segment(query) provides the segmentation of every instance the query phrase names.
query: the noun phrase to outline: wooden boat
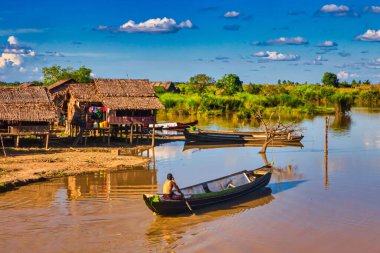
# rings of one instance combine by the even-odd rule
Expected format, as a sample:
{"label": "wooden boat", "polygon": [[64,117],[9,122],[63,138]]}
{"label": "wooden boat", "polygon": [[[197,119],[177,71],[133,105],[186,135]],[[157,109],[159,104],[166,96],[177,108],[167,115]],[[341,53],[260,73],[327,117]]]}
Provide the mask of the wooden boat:
{"label": "wooden boat", "polygon": [[[224,131],[202,130],[198,129],[194,130],[185,129],[184,134],[187,141],[210,142],[236,143],[246,143],[250,142],[259,143],[263,143],[266,139],[266,132],[234,132]],[[280,132],[275,134],[273,141],[277,144],[283,144],[290,143],[299,142],[303,139],[303,135],[295,135],[290,131],[288,132]]]}
{"label": "wooden boat", "polygon": [[[196,121],[184,123],[176,122],[170,122],[158,123],[154,125],[155,129],[172,130],[183,130],[189,127],[194,126],[198,124],[198,120],[194,120]],[[153,124],[149,124],[148,128],[153,128]]]}
{"label": "wooden boat", "polygon": [[166,200],[162,198],[162,195],[156,194],[157,195],[144,194],[143,198],[149,209],[158,214],[163,215],[178,214],[186,212],[191,212],[190,208],[194,210],[221,202],[237,198],[244,195],[264,187],[269,183],[272,172],[272,165],[267,165],[257,169],[248,171],[246,170],[231,174],[227,176],[184,188],[180,189],[186,198],[183,200]]}
{"label": "wooden boat", "polygon": [[[211,149],[226,148],[247,147],[261,147],[263,144],[258,142],[256,143],[249,142],[245,143],[233,143],[211,142],[199,142],[195,141],[189,142],[186,141],[184,147],[183,146],[183,151],[194,149]],[[302,143],[300,142],[278,143],[280,142],[270,142],[267,147],[274,147],[278,148],[289,147],[295,147],[302,148],[304,147]]]}

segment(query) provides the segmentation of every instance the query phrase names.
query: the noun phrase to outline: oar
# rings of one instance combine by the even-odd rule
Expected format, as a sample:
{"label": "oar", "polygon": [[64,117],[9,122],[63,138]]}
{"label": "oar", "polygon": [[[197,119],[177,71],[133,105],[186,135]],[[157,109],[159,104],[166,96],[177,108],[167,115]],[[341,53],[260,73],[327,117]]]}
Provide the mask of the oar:
{"label": "oar", "polygon": [[187,200],[184,198],[185,202],[185,203],[190,211],[191,211],[194,216],[195,214]]}

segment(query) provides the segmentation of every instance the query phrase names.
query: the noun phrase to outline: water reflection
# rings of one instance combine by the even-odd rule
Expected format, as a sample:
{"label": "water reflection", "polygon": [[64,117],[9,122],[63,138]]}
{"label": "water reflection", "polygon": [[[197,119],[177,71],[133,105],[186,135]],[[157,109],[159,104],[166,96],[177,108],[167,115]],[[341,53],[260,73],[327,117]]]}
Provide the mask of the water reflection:
{"label": "water reflection", "polygon": [[351,117],[350,115],[335,115],[335,116],[332,123],[331,124],[331,129],[336,133],[344,134],[348,134],[350,131],[351,126],[352,122]]}
{"label": "water reflection", "polygon": [[73,176],[69,176],[64,180],[67,187],[67,193],[68,199],[73,200],[86,197],[102,197],[106,198],[115,197],[120,197],[125,196],[135,198],[140,198],[142,193],[152,193],[157,192],[157,171],[155,170],[146,169],[146,167],[137,167],[132,170],[113,172],[103,171],[96,173]]}
{"label": "water reflection", "polygon": [[190,216],[183,216],[169,217],[157,216],[151,224],[146,233],[146,237],[150,244],[158,246],[162,249],[166,250],[175,248],[177,240],[181,239],[186,231],[190,228],[202,223],[224,218],[230,216],[238,214],[257,207],[266,205],[276,198],[271,195],[272,190],[268,187],[246,195],[242,197],[213,206],[201,209],[196,211],[196,215]]}

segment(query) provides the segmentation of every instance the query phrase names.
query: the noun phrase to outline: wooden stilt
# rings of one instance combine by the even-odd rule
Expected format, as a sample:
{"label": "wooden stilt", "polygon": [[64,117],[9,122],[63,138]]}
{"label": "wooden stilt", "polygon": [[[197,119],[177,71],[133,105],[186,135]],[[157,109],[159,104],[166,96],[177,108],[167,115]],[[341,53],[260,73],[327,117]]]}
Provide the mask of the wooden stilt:
{"label": "wooden stilt", "polygon": [[4,155],[5,158],[7,156],[6,153],[3,141],[2,135],[0,133],[0,137],[3,151]]}
{"label": "wooden stilt", "polygon": [[19,146],[19,140],[20,136],[18,134],[15,139],[15,147],[18,148]]}
{"label": "wooden stilt", "polygon": [[155,143],[155,123],[153,123],[153,128],[152,132],[153,130],[152,135],[152,146],[154,149]]}
{"label": "wooden stilt", "polygon": [[133,124],[131,124],[130,131],[130,145],[132,145],[133,141]]}
{"label": "wooden stilt", "polygon": [[112,129],[112,125],[109,125],[108,141],[108,146],[110,146],[111,135]]}
{"label": "wooden stilt", "polygon": [[49,139],[49,134],[47,134],[45,138],[45,148],[47,151],[48,147]]}

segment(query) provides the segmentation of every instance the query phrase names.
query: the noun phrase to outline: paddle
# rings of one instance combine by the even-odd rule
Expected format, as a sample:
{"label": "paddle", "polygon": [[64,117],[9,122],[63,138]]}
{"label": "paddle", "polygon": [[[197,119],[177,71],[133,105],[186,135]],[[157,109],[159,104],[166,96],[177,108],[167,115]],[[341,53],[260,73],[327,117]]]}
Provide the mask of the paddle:
{"label": "paddle", "polygon": [[195,214],[187,200],[184,198],[185,203],[190,211],[191,211],[194,216]]}

